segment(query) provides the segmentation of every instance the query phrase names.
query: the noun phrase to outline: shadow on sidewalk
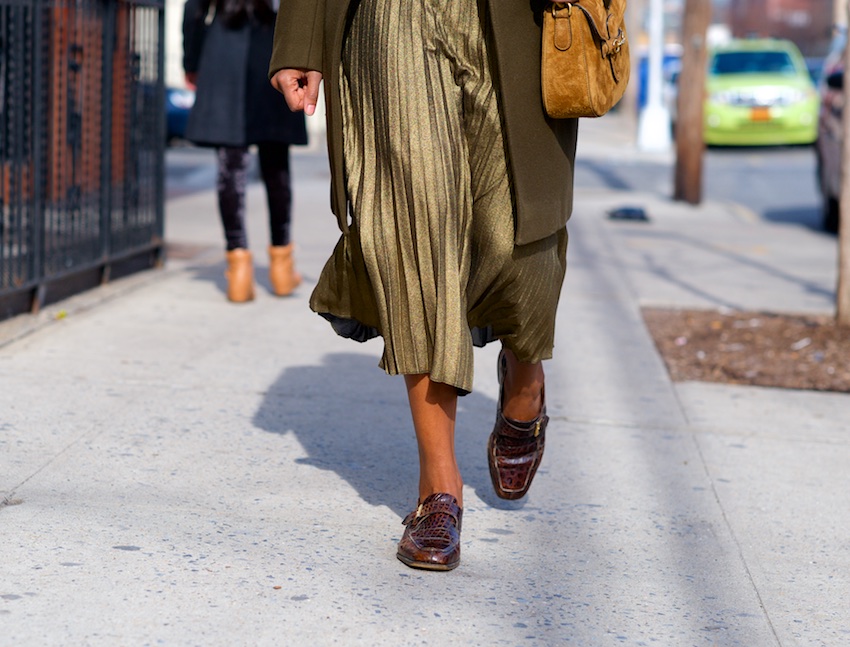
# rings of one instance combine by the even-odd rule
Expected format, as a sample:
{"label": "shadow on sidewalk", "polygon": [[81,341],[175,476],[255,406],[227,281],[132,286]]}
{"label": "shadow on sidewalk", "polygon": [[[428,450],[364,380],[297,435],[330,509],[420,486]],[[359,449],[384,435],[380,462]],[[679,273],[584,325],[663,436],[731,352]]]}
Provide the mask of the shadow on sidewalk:
{"label": "shadow on sidewalk", "polygon": [[[213,284],[224,298],[226,297],[228,285],[225,273],[226,269],[226,264],[223,260],[212,264],[197,265],[193,269],[193,276],[195,280]],[[273,291],[269,276],[269,266],[264,256],[260,253],[254,253],[254,275],[255,289],[273,296]],[[304,283],[308,285],[316,283],[317,278],[301,271]],[[222,251],[222,259],[224,255]]]}
{"label": "shadow on sidewalk", "polygon": [[[415,506],[418,474],[418,454],[402,378],[386,376],[377,366],[378,358],[371,354],[337,353],[325,356],[322,365],[289,367],[285,370],[268,390],[252,421],[259,429],[278,434],[293,433],[308,455],[297,462],[334,472],[348,483],[367,504],[387,506],[402,518]],[[456,444],[459,461],[466,485],[473,488],[478,496],[491,506],[514,509],[522,507],[523,502],[502,501],[493,494],[486,459],[486,442],[492,427],[496,402],[476,392],[459,399]]]}

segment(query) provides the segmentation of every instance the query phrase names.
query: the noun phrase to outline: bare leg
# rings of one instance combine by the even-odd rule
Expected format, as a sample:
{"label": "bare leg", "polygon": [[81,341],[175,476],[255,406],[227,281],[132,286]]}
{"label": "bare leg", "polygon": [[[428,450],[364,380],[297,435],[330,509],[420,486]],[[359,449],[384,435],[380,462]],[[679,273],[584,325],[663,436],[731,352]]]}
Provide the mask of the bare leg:
{"label": "bare leg", "polygon": [[502,412],[505,417],[518,421],[530,421],[535,419],[540,415],[542,406],[542,391],[544,383],[544,375],[542,363],[520,363],[512,351],[505,349],[505,353],[507,360],[507,369],[504,381]]}
{"label": "bare leg", "polygon": [[435,493],[447,493],[456,497],[459,506],[462,507],[462,481],[456,459],[454,441],[457,400],[457,392],[455,387],[441,383],[433,382],[427,374],[421,375],[405,375],[405,381],[419,449],[420,469],[419,495],[420,501]]}

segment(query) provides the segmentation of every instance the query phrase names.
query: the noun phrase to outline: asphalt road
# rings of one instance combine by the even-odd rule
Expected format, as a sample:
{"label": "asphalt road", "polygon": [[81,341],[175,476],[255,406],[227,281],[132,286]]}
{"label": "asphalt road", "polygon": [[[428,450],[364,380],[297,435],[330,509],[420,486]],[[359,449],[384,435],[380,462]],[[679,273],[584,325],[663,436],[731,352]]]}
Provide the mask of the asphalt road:
{"label": "asphalt road", "polygon": [[706,159],[705,189],[707,198],[734,202],[747,208],[757,215],[769,221],[798,223],[816,229],[822,229],[821,200],[815,177],[815,154],[812,147],[787,148],[709,149]]}

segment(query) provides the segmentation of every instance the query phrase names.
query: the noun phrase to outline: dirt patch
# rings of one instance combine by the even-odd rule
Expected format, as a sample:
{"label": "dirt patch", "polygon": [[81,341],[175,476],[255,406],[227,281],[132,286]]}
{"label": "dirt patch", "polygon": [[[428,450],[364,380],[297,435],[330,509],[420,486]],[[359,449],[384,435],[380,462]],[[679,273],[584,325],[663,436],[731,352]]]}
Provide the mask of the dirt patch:
{"label": "dirt patch", "polygon": [[674,381],[690,380],[753,385],[796,389],[850,392],[850,329],[836,326],[833,317],[732,311],[728,312],[645,308],[643,312],[644,319]]}

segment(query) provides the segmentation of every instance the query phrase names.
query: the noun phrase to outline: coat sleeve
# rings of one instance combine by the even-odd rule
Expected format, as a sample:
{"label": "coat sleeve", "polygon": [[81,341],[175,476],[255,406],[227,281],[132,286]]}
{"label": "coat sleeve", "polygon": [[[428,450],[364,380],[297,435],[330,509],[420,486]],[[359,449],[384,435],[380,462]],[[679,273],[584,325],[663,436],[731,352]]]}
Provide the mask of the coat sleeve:
{"label": "coat sleeve", "polygon": [[269,79],[281,69],[290,68],[323,71],[324,32],[326,0],[281,0],[275,26],[274,45],[269,68]]}
{"label": "coat sleeve", "polygon": [[183,26],[183,67],[186,73],[196,73],[198,70],[206,27],[205,22],[209,2],[205,3],[201,0],[187,0],[184,7]]}

